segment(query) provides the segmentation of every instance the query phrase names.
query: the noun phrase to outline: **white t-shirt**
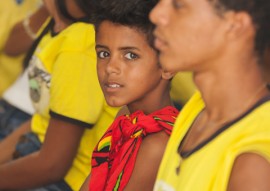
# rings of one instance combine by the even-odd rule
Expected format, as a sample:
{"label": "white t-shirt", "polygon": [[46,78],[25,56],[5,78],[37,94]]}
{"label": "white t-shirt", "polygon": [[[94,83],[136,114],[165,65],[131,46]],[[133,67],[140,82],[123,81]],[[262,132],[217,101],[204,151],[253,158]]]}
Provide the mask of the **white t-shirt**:
{"label": "white t-shirt", "polygon": [[10,104],[27,113],[32,115],[34,113],[34,109],[30,98],[29,91],[29,86],[28,75],[27,68],[22,75],[16,80],[14,84],[5,91],[2,98]]}

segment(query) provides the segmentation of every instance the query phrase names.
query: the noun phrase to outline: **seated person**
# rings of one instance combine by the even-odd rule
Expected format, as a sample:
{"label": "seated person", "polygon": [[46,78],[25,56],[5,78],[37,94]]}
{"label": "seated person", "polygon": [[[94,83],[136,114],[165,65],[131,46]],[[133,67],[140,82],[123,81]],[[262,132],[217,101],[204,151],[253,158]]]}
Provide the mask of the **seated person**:
{"label": "seated person", "polygon": [[270,191],[270,120],[269,116],[270,110],[270,91],[265,78],[262,73],[263,55],[270,44],[270,29],[269,25],[270,15],[270,3],[266,0],[259,1],[255,0],[244,1],[240,0],[182,0],[178,1],[160,0],[150,14],[151,21],[156,24],[155,35],[155,46],[160,52],[159,58],[162,66],[166,71],[175,73],[185,71],[192,72],[194,82],[198,90],[184,107],[175,124],[174,129],[167,146],[158,174],[154,190],[159,191],[167,190],[174,191],[187,191]]}
{"label": "seated person", "polygon": [[132,1],[124,0],[106,0],[104,1],[96,1],[94,16],[96,35],[97,68],[99,81],[107,102],[111,106],[117,107],[126,105],[131,114],[118,116],[98,143],[93,153],[92,160],[92,169],[91,174],[83,186],[81,190],[101,191],[108,190],[118,190],[133,191],[135,190],[146,191],[152,190],[162,156],[178,112],[173,106],[170,96],[170,82],[173,76],[171,73],[164,72],[159,63],[158,58],[158,51],[153,48],[153,36],[152,31],[154,27],[148,19],[148,15],[150,11],[157,2],[150,0],[136,0]]}
{"label": "seated person", "polygon": [[[25,123],[12,133],[0,142],[0,149],[1,153],[0,158],[5,157],[5,159],[0,166],[0,190],[24,190],[28,189],[47,190],[59,190],[63,191],[78,190],[90,171],[90,166],[89,159],[95,146],[100,138],[114,118],[118,110],[107,106],[98,82],[96,71],[96,58],[94,38],[95,33],[93,25],[88,23],[89,19],[85,17],[85,13],[80,9],[78,0],[69,0],[71,1],[59,0],[55,1],[49,0],[44,0],[44,4],[47,8],[51,18],[47,25],[36,40],[27,55],[29,65],[26,70],[29,81],[31,99],[36,111],[31,120]],[[7,157],[2,153],[9,147],[11,151]]]}
{"label": "seated person", "polygon": [[[13,26],[5,44],[3,51],[7,54],[0,54],[0,70],[3,69],[4,73],[9,76],[13,76],[5,69],[6,65],[11,70],[16,73],[17,70],[14,68],[23,68],[23,61],[21,58],[30,48],[36,37],[42,29],[46,24],[45,22],[48,16],[48,12],[45,6],[42,5],[34,12],[23,20],[18,22]],[[0,141],[21,125],[24,122],[30,119],[32,114],[34,113],[34,109],[31,103],[28,87],[27,73],[25,70],[24,73],[18,77],[16,81],[6,89],[3,93],[2,98],[0,98]],[[21,6],[19,10],[24,9],[24,4],[28,4],[24,0]],[[4,79],[3,81],[0,80],[2,82],[1,85],[7,84]],[[29,35],[29,30],[34,37]],[[4,1],[8,3],[10,1]],[[34,2],[32,1],[26,1],[29,2]]]}

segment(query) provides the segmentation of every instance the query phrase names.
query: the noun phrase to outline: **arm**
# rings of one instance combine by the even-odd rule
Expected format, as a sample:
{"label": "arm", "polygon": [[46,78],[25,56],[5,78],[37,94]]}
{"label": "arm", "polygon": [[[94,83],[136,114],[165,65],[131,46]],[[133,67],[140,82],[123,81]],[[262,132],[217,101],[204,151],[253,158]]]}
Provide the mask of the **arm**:
{"label": "arm", "polygon": [[44,143],[40,151],[37,152],[30,155],[0,166],[0,190],[5,189],[20,189],[29,188],[51,183],[62,179],[70,167],[79,147],[80,139],[84,131],[82,127],[77,126],[67,122],[52,118],[50,121],[47,133],[45,139]]}
{"label": "arm", "polygon": [[30,128],[31,123],[30,120],[24,123],[14,131],[11,134],[1,141],[0,142],[0,152],[1,150],[0,159],[0,165],[12,160],[12,156],[14,152],[18,141],[23,134],[25,134],[31,130],[31,126]]}
{"label": "arm", "polygon": [[151,135],[148,135],[143,141],[139,150],[134,168],[133,172],[129,181],[127,185],[124,190],[127,191],[132,191],[136,190],[145,191],[153,190],[154,185],[158,170],[160,163],[164,153],[169,136],[163,132],[159,132]]}
{"label": "arm", "polygon": [[270,175],[270,163],[265,159],[263,157],[256,154],[248,153],[239,156],[236,160],[233,167],[228,186],[228,191],[269,191],[270,189],[270,183],[269,179]]}
{"label": "arm", "polygon": [[[26,20],[24,20],[19,22],[15,25],[11,31],[4,48],[4,51],[7,55],[12,56],[17,56],[20,54],[27,52],[28,50],[31,46],[34,40],[34,39],[30,37],[27,33],[23,24]],[[45,7],[41,6],[36,12],[32,14],[29,18],[27,17],[24,19],[28,19],[29,22],[28,27],[32,32],[36,34],[48,16],[49,15]]]}

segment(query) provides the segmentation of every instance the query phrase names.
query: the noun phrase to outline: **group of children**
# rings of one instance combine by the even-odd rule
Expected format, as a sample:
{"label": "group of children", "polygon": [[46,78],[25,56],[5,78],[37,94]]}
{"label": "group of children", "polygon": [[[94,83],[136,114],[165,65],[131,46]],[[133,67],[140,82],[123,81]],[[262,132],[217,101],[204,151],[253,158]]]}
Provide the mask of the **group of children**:
{"label": "group of children", "polygon": [[[262,191],[270,190],[270,134],[268,114],[270,94],[260,68],[266,50],[270,44],[269,35],[270,4],[265,0],[252,0],[248,3],[237,0],[94,0],[43,0],[49,16],[25,58],[24,67],[24,78],[28,77],[29,91],[35,112],[29,120],[10,130],[9,125],[1,127],[1,131],[6,131],[0,143],[0,150],[9,150],[0,156],[0,190],[60,190],[86,190],[97,191],[112,190],[139,191],[213,190],[246,191],[256,189]],[[198,90],[179,114],[170,96],[171,82],[178,71],[191,71]]]}

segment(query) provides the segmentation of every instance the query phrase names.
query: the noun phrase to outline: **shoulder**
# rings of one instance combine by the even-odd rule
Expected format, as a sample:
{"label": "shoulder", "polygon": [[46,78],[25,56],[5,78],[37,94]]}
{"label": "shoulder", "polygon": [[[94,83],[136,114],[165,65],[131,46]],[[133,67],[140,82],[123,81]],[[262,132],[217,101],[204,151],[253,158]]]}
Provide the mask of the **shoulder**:
{"label": "shoulder", "polygon": [[[130,179],[127,186],[126,185],[125,190],[139,190],[144,191],[153,190],[153,186],[155,181],[159,166],[169,137],[165,132],[158,132],[160,133],[155,133],[147,136],[144,138],[140,147],[136,159],[135,165]],[[137,183],[140,182],[140,184]]]}
{"label": "shoulder", "polygon": [[198,112],[202,110],[205,106],[204,102],[203,101],[203,100],[199,91],[196,91],[188,101],[185,105],[181,111],[179,116],[182,118],[186,118],[191,115],[197,115]]}
{"label": "shoulder", "polygon": [[235,138],[236,143],[234,147],[239,148],[243,147],[245,150],[251,151],[255,151],[258,153],[262,153],[267,154],[270,158],[270,144],[269,140],[270,134],[270,121],[269,117],[270,107],[270,101],[268,101],[260,105],[254,109],[247,115],[236,123],[233,125],[235,125],[234,129],[230,130],[231,134],[230,136]]}
{"label": "shoulder", "polygon": [[116,116],[116,118],[123,115],[130,114],[128,107],[125,105],[126,106],[122,106],[119,110]]}
{"label": "shoulder", "polygon": [[88,33],[86,34],[94,33],[94,26],[92,24],[83,22],[76,22],[72,24],[67,28],[65,30],[66,33],[77,34],[82,32],[83,33]]}
{"label": "shoulder", "polygon": [[270,190],[270,184],[269,180],[270,174],[270,162],[266,160],[263,156],[257,154],[251,153],[245,153],[238,156],[235,161],[232,170],[228,187],[228,191],[248,191],[255,190],[266,191]]}
{"label": "shoulder", "polygon": [[149,135],[144,138],[140,148],[140,152],[142,153],[143,152],[144,157],[149,157],[153,158],[158,157],[162,157],[163,154],[166,147],[167,143],[169,139],[169,135],[167,135],[164,131],[160,131],[162,132],[154,133]]}
{"label": "shoulder", "polygon": [[93,25],[89,23],[78,22],[72,24],[67,28],[61,32],[57,38],[59,42],[61,42],[63,48],[67,51],[82,51],[90,49],[94,49],[95,41],[95,31]]}

